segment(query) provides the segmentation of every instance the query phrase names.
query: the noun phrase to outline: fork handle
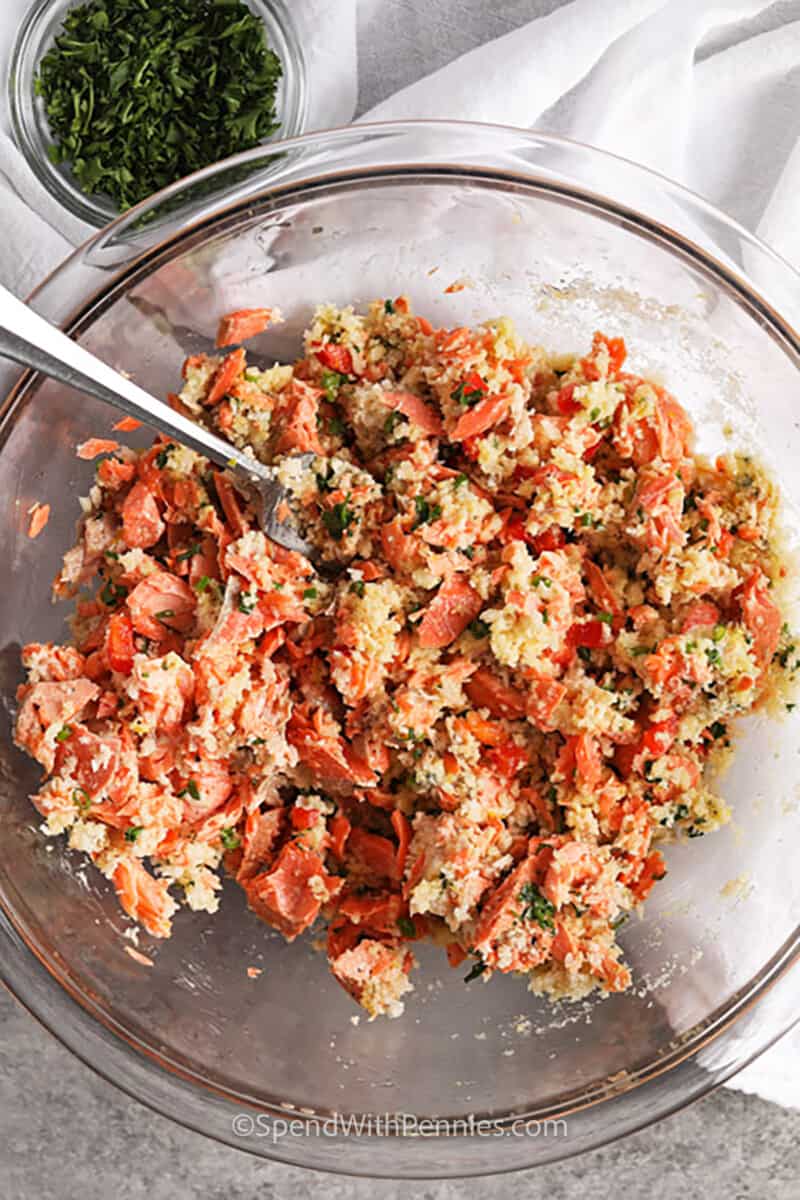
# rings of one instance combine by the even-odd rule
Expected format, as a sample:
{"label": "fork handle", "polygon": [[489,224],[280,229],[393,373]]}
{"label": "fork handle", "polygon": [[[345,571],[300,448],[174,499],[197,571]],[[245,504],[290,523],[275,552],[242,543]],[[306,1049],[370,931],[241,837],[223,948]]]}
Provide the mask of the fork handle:
{"label": "fork handle", "polygon": [[248,477],[269,481],[272,477],[267,469],[232,445],[153,396],[95,356],[39,315],[0,285],[0,355],[105,402],[209,458],[219,466],[237,469]]}

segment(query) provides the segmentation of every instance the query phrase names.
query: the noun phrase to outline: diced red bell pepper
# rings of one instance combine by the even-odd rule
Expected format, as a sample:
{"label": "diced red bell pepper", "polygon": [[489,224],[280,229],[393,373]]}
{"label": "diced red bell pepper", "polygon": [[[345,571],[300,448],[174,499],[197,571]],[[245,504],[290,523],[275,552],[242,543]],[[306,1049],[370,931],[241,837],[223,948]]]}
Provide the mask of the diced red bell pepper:
{"label": "diced red bell pepper", "polygon": [[108,624],[106,648],[109,665],[112,670],[128,676],[132,670],[135,651],[132,622],[127,612],[119,611],[111,616]]}

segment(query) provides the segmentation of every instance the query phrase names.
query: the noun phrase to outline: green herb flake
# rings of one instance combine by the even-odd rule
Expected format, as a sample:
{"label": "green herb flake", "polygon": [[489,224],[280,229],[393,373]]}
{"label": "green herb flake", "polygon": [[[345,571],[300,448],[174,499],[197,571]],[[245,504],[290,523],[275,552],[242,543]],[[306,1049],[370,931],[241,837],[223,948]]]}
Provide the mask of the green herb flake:
{"label": "green herb flake", "polygon": [[115,585],[112,580],[108,580],[102,589],[99,594],[102,602],[108,606],[114,606],[127,596],[127,589],[121,586]]}
{"label": "green herb flake", "polygon": [[158,611],[154,614],[155,618],[163,622],[168,619],[174,617],[175,613],[173,609],[166,609]]}
{"label": "green herb flake", "polygon": [[484,398],[485,393],[483,387],[471,387],[463,380],[456,388],[451,391],[451,398],[461,405],[466,407],[470,407],[474,405]]}
{"label": "green herb flake", "polygon": [[195,542],[187,548],[187,549],[176,556],[176,561],[179,562],[186,561],[190,559],[200,552],[201,548],[199,543]]}
{"label": "green herb flake", "polygon": [[326,394],[328,401],[332,403],[336,400],[340,388],[346,380],[346,376],[338,372],[327,369],[322,371],[321,380],[321,384]]}
{"label": "green herb flake", "polygon": [[354,522],[354,515],[345,502],[343,501],[334,505],[332,509],[324,511],[321,518],[330,536],[336,541],[340,541],[348,528]]}
{"label": "green herb flake", "polygon": [[307,600],[312,600],[318,598],[318,591],[316,587],[307,587],[303,592],[303,598]]}
{"label": "green herb flake", "polygon": [[360,598],[364,596],[365,592],[365,582],[361,580],[356,580],[350,583],[349,591]]}
{"label": "green herb flake", "polygon": [[600,611],[595,614],[597,620],[605,624],[609,625],[613,623],[613,614],[606,611]]}
{"label": "green herb flake", "polygon": [[86,811],[91,807],[91,798],[88,792],[82,788],[75,788],[72,792],[72,799],[82,813]]}
{"label": "green herb flake", "polygon": [[727,729],[726,725],[719,721],[714,721],[708,728],[711,735],[715,740],[725,736]]}
{"label": "green herb flake", "polygon": [[482,639],[488,637],[490,630],[488,624],[479,619],[474,619],[468,626],[469,631],[475,638]]}
{"label": "green herb flake", "polygon": [[432,522],[438,519],[441,515],[441,506],[437,504],[430,505],[425,496],[416,496],[414,499],[416,514],[415,522],[413,528],[415,529],[424,524]]}
{"label": "green herb flake", "polygon": [[212,581],[209,576],[203,575],[194,583],[194,588],[197,592],[201,593],[206,591]]}
{"label": "green herb flake", "polygon": [[553,919],[556,907],[544,896],[536,885],[532,883],[525,883],[518,894],[518,899],[523,905],[521,916],[523,920],[532,920],[538,923],[541,927],[552,931],[555,927]]}
{"label": "green herb flake", "polygon": [[224,849],[229,851],[237,849],[240,844],[240,838],[233,828],[229,827],[223,827],[220,832],[220,841]]}
{"label": "green herb flake", "polygon": [[467,975],[463,978],[465,983],[469,983],[480,977],[487,970],[487,965],[483,960],[479,959],[471,968]]}
{"label": "green herb flake", "polygon": [[453,480],[453,485],[454,489],[458,489],[466,483],[468,482],[468,478],[466,474],[460,472]]}
{"label": "green herb flake", "polygon": [[62,743],[68,740],[73,732],[72,727],[68,725],[64,725],[57,734],[55,739],[58,743]]}
{"label": "green herb flake", "polygon": [[200,792],[197,783],[193,780],[189,780],[185,786],[177,794],[179,799],[188,794],[193,800],[200,800]]}
{"label": "green herb flake", "polygon": [[67,11],[54,43],[41,60],[34,90],[43,102],[52,141],[49,151],[52,162],[68,163],[78,187],[88,194],[107,196],[121,211],[204,166],[259,145],[277,129],[276,94],[283,67],[279,58],[268,45],[264,23],[242,0],[90,0]]}
{"label": "green herb flake", "polygon": [[130,843],[135,843],[143,831],[143,826],[132,826],[125,830],[124,836],[125,840]]}
{"label": "green herb flake", "polygon": [[174,444],[169,443],[160,450],[156,456],[155,462],[159,470],[163,470],[167,465],[170,452],[176,448]]}
{"label": "green herb flake", "polygon": [[413,920],[406,916],[400,916],[397,920],[397,925],[398,929],[403,936],[407,938],[416,938],[416,928]]}
{"label": "green herb flake", "polygon": [[390,299],[386,299],[384,303],[384,312],[387,314],[393,314],[396,312],[394,302]]}

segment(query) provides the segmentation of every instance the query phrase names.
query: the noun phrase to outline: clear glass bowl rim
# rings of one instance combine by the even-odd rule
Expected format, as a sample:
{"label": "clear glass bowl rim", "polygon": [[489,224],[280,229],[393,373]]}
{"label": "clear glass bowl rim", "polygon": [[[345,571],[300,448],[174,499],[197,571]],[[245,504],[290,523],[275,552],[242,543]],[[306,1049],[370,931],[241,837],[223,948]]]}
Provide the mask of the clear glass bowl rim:
{"label": "clear glass bowl rim", "polygon": [[[243,185],[236,197],[217,198],[199,217],[158,241],[154,224],[146,232],[154,245],[140,244],[119,272],[67,317],[58,293],[69,274],[77,276],[85,263],[97,264],[109,246],[124,244],[131,225],[186,186],[186,180],[168,187],[116,219],[84,243],[37,287],[29,299],[35,307],[70,331],[76,329],[99,301],[169,248],[262,198],[298,192],[315,183],[372,178],[389,170],[435,174],[438,165],[451,169],[446,147],[449,138],[468,139],[513,154],[517,146],[553,154],[557,164],[542,171],[518,156],[512,173],[459,157],[459,174],[539,186],[623,220],[706,270],[735,295],[800,362],[800,305],[787,316],[712,251],[730,234],[769,269],[781,297],[800,297],[800,274],[765,243],[702,198],[668,179],[624,159],[568,139],[507,126],[445,121],[407,121],[362,124],[312,133],[270,144],[270,151],[283,156],[284,171],[265,173]],[[242,1110],[242,1101],[136,1044],[70,984],[57,964],[46,960],[11,915],[0,906],[0,980],[55,1037],[98,1074],[158,1112],[194,1130],[247,1151],[295,1165],[321,1167],[344,1174],[400,1178],[462,1177],[457,1166],[427,1170],[423,1161],[372,1161],[368,1170],[347,1163],[323,1164],[303,1151],[307,1141],[302,1135],[279,1146],[245,1145],[230,1131],[230,1116]],[[668,1059],[643,1070],[624,1087],[605,1091],[569,1109],[536,1113],[540,1119],[589,1119],[575,1140],[538,1159],[541,1164],[580,1153],[650,1125],[708,1093],[754,1060],[800,1020],[800,974],[790,969],[800,958],[800,927],[715,1021],[710,1021]],[[690,227],[710,230],[701,245],[672,224],[668,225],[596,188],[597,175],[604,172],[613,193],[634,179],[642,192],[679,201]],[[697,1066],[697,1055],[712,1043],[724,1048],[737,1023],[761,1001],[779,1008],[750,1041],[714,1070]],[[293,165],[309,160],[306,152],[345,150],[356,141],[362,148],[372,140],[378,148],[375,161],[358,160],[347,168],[333,159],[325,171],[298,176]],[[421,131],[441,141],[442,162],[414,162],[397,154],[396,143]],[[258,162],[264,151],[257,148],[195,173],[188,182],[207,180],[232,167]],[[372,1156],[410,1140],[393,1132],[360,1136]],[[3,425],[37,377],[25,372],[0,408]],[[533,1158],[518,1157],[512,1162],[493,1160],[467,1174],[492,1174],[529,1167]],[[600,1108],[613,1123],[613,1131],[592,1131],[591,1118]],[[299,1115],[261,1105],[259,1111],[276,1118]],[[592,187],[574,181],[585,171]]]}
{"label": "clear glass bowl rim", "polygon": [[[106,227],[113,214],[112,206],[84,193],[49,161],[46,144],[39,137],[33,109],[37,97],[29,95],[25,85],[29,75],[31,82],[38,67],[39,33],[53,9],[62,4],[64,0],[33,0],[21,23],[12,47],[9,63],[7,94],[12,134],[15,143],[38,180],[70,214],[98,228]],[[279,0],[252,0],[254,6],[267,16],[277,31],[282,44],[283,85],[286,110],[278,134],[283,141],[303,134],[308,106],[308,84],[305,59],[289,3]],[[35,52],[37,56],[36,64],[28,61]],[[142,203],[149,204],[151,197]]]}

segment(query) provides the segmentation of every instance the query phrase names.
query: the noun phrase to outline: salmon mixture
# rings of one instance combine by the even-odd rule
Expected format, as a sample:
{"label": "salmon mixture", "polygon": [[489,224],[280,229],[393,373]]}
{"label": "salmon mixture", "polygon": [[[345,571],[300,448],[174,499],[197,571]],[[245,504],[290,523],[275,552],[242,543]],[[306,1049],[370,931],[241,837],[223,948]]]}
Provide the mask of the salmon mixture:
{"label": "salmon mixture", "polygon": [[78,532],[54,586],[56,598],[76,597],[70,643],[26,645],[15,740],[44,767],[45,779],[33,800],[50,835],[64,834],[112,882],[124,910],[155,938],[167,938],[177,904],[214,913],[224,873],[242,885],[251,911],[290,941],[324,921],[330,970],[370,1016],[399,1014],[413,975],[415,942],[433,940],[470,979],[509,971],[524,977],[532,991],[559,998],[626,989],[631,978],[617,941],[618,928],[665,874],[664,843],[708,834],[729,818],[708,780],[740,716],[777,692],[798,663],[777,599],[785,570],[776,543],[777,494],[763,471],[744,455],[705,461],[693,454],[691,424],[683,408],[662,386],[627,370],[623,340],[598,334],[580,356],[556,356],[522,341],[506,318],[469,328],[435,328],[402,297],[374,303],[365,314],[329,306],[318,308],[297,363],[251,367],[240,343],[280,317],[273,309],[245,310],[222,320],[218,355],[191,357],[172,404],[280,471],[293,519],[341,574],[332,578],[264,537],[249,497],[200,455],[161,438],[143,452],[100,437],[78,447],[82,457],[100,457]]}

